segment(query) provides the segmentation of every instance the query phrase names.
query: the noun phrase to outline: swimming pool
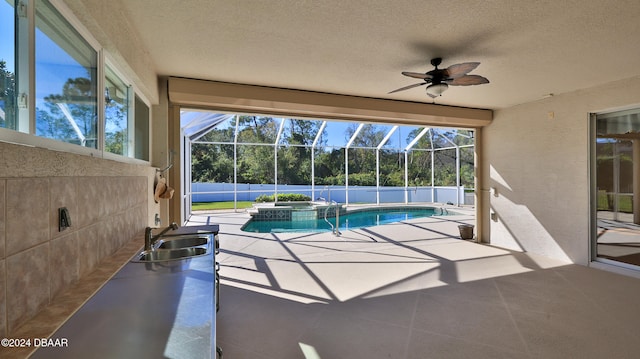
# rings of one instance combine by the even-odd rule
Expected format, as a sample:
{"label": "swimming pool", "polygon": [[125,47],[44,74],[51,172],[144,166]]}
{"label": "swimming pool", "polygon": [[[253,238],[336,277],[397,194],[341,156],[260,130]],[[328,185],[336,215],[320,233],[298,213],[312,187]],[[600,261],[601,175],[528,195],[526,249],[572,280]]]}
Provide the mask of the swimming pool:
{"label": "swimming pool", "polygon": [[[342,231],[392,223],[415,218],[429,217],[436,215],[447,215],[448,213],[445,209],[430,207],[417,207],[406,206],[402,207],[381,207],[350,210],[347,214],[339,216],[339,229]],[[246,232],[261,233],[304,232],[328,232],[332,230],[332,225],[335,226],[335,217],[328,217],[327,219],[331,224],[327,223],[324,218],[312,219],[302,219],[286,221],[260,220],[251,219],[242,226],[241,230]]]}

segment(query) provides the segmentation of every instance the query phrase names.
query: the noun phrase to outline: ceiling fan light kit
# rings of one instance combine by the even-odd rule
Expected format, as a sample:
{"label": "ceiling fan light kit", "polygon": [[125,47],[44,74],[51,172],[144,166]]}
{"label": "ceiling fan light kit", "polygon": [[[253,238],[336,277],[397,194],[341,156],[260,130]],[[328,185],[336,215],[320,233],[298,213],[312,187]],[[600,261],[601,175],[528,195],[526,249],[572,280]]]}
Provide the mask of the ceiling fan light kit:
{"label": "ceiling fan light kit", "polygon": [[440,96],[448,89],[448,85],[445,83],[439,83],[435,84],[432,84],[426,87],[426,92],[430,97],[434,98]]}
{"label": "ceiling fan light kit", "polygon": [[428,84],[426,92],[430,97],[435,98],[441,96],[447,90],[449,86],[468,86],[489,83],[488,79],[482,76],[476,75],[469,75],[467,74],[479,66],[480,62],[469,62],[452,65],[445,69],[440,69],[437,67],[441,64],[442,58],[433,58],[430,63],[436,68],[425,73],[410,72],[406,71],[401,73],[409,77],[422,79],[425,82],[409,85],[389,92],[389,94]]}

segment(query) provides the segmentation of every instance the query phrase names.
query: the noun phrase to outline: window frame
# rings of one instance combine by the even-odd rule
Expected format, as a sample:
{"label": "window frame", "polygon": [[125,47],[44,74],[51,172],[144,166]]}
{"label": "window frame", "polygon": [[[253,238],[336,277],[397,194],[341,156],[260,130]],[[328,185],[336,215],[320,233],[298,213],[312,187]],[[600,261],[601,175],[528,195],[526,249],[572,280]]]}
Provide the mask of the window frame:
{"label": "window frame", "polygon": [[[51,124],[49,120],[56,121],[56,116],[47,110],[46,97],[59,93],[51,93],[52,89],[46,89],[51,85],[55,86],[55,92],[61,91],[67,84],[69,80],[87,79],[92,83],[88,94],[81,95],[80,102],[66,100],[55,104],[63,111],[64,123],[68,122],[75,131],[79,140],[83,142],[87,136],[86,141],[91,144],[81,144],[81,146],[96,149],[100,148],[99,118],[98,111],[100,104],[100,79],[104,74],[100,74],[100,45],[88,34],[82,34],[52,2],[40,0],[29,6],[30,11],[34,12],[34,20],[32,25],[35,34],[32,51],[35,66],[33,70],[34,86],[29,94],[40,107],[34,107],[35,114],[34,123],[35,132],[29,132],[39,137],[49,138],[62,142],[73,143],[74,136],[67,138],[59,138],[60,133],[44,134],[38,134],[40,125],[48,128]],[[73,74],[66,74],[62,78],[48,79],[47,73],[57,73],[58,67],[68,67],[73,71],[88,71],[87,78],[83,75]],[[89,117],[74,118],[71,113],[76,106],[90,110]],[[61,58],[55,55],[51,60],[49,52],[63,54]],[[53,115],[48,121],[46,117],[40,117],[40,113]],[[68,76],[81,76],[74,78],[69,78],[63,83],[63,78]],[[56,47],[52,49],[47,48],[47,41]],[[88,107],[80,103],[89,100]],[[68,59],[73,60],[71,64],[63,63]],[[47,50],[40,53],[42,45]],[[81,127],[89,131],[85,134]],[[41,45],[38,40],[43,40]]]}
{"label": "window frame", "polygon": [[640,114],[640,104],[626,106],[595,112],[588,113],[589,133],[589,167],[588,171],[589,175],[589,231],[590,235],[589,248],[589,253],[590,265],[595,267],[611,269],[627,274],[633,275],[637,275],[638,265],[628,263],[605,257],[598,254],[598,185],[597,142],[600,137],[598,135],[598,121],[627,113]]}
{"label": "window frame", "polygon": [[[18,129],[0,128],[0,142],[5,142],[35,147],[42,147],[47,149],[137,164],[150,164],[150,159],[141,159],[135,158],[135,152],[129,151],[130,155],[113,154],[105,150],[105,100],[104,93],[107,65],[123,82],[128,83],[131,89],[129,111],[133,117],[135,113],[135,103],[134,98],[138,97],[148,108],[147,129],[147,153],[151,154],[151,124],[152,108],[148,99],[130,79],[125,76],[111,56],[76,17],[62,0],[46,0],[59,13],[66,23],[78,33],[97,54],[97,149],[36,135],[35,57],[36,7],[35,1],[28,1],[26,15],[16,17],[18,23],[15,28],[19,31],[12,33],[16,43],[15,54],[16,60],[20,57],[21,61],[16,61],[15,71],[16,81],[16,97],[26,95],[27,103],[26,108],[20,107],[16,108]],[[139,119],[134,118],[130,123],[135,123]],[[28,60],[22,60],[25,56]]]}
{"label": "window frame", "polygon": [[134,145],[131,135],[132,135],[132,126],[134,126],[135,116],[135,97],[133,84],[118,70],[107,54],[105,54],[105,63],[104,70],[105,74],[104,79],[104,85],[102,91],[103,96],[107,83],[107,69],[112,72],[115,77],[127,87],[126,101],[127,103],[126,127],[127,131],[127,147],[125,153],[120,154],[107,151],[106,146],[107,145],[106,132],[107,119],[106,112],[106,98],[104,106],[100,107],[103,113],[101,117],[103,120],[102,128],[104,132],[103,141],[104,139],[105,154],[107,153],[116,155],[123,157],[136,158],[131,154],[133,153],[132,148]]}

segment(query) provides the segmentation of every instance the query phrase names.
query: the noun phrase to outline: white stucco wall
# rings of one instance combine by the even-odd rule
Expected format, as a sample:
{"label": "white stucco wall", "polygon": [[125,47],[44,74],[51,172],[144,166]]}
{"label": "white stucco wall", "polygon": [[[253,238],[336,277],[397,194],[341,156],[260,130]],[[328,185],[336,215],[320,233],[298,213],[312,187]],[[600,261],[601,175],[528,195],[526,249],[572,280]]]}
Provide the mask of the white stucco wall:
{"label": "white stucco wall", "polygon": [[497,220],[492,220],[488,214],[484,218],[484,240],[494,245],[512,249],[536,253],[585,265],[590,262],[589,251],[589,113],[599,112],[622,108],[640,106],[640,77],[610,83],[596,88],[558,95],[535,102],[495,111],[493,123],[482,132],[484,146],[483,159],[483,189],[492,191],[484,196],[489,199],[490,212],[496,212]]}

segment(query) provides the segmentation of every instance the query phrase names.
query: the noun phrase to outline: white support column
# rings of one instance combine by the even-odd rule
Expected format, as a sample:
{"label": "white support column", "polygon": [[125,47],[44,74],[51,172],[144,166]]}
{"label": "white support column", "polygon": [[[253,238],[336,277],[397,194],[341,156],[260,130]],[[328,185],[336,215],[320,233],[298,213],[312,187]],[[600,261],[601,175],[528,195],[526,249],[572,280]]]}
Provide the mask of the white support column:
{"label": "white support column", "polygon": [[317,134],[316,135],[312,144],[311,153],[311,182],[312,200],[315,200],[316,197],[315,192],[315,148],[317,144],[322,136],[322,134],[327,124],[327,121],[323,121],[323,122]]}
{"label": "white support column", "polygon": [[433,140],[433,132],[431,132],[430,135],[431,151],[430,149],[431,165],[431,196],[432,202],[436,203],[435,198],[435,169],[434,160],[435,160]]}
{"label": "white support column", "polygon": [[408,151],[412,149],[412,148],[430,129],[429,127],[425,127],[404,149],[405,153],[405,203],[408,203]]}
{"label": "white support column", "polygon": [[406,148],[404,152],[405,162],[405,169],[404,178],[405,182],[404,199],[405,204],[409,203],[408,202],[408,151]]}
{"label": "white support column", "polygon": [[274,144],[274,202],[278,202],[278,147],[282,132],[284,128],[285,120],[286,119],[282,118],[276,138]]}
{"label": "white support column", "polygon": [[315,201],[316,198],[315,193],[315,169],[314,171],[315,165],[315,148],[311,146],[311,193],[312,195],[310,200]]}
{"label": "white support column", "polygon": [[460,207],[460,196],[461,198],[460,191],[460,183],[461,185],[460,176],[460,147],[456,145],[455,147],[456,151],[456,205]]}
{"label": "white support column", "polygon": [[379,153],[381,149],[388,141],[392,135],[398,128],[399,126],[395,125],[397,126],[393,126],[376,148],[376,204],[379,205],[380,203],[380,170],[379,172],[380,164],[380,160]]}
{"label": "white support column", "polygon": [[431,196],[432,202],[435,202],[435,168],[434,161],[435,157],[433,148],[430,152],[431,162]]}
{"label": "white support column", "polygon": [[380,163],[380,149],[376,147],[376,204],[379,205],[380,203],[380,173],[379,169]]}
{"label": "white support column", "polygon": [[345,203],[347,206],[349,202],[348,197],[349,192],[348,191],[349,186],[348,183],[348,150],[362,129],[364,125],[364,123],[360,123],[360,124],[354,132],[352,136],[348,142],[345,148]]}
{"label": "white support column", "polygon": [[[234,210],[237,210],[237,142],[238,138],[239,120],[239,116],[235,114],[235,122],[234,141],[233,145],[234,151],[234,202]],[[250,192],[248,196],[251,196]]]}
{"label": "white support column", "polygon": [[348,181],[349,174],[348,167],[348,147],[345,147],[345,203],[347,206],[349,202],[348,197],[349,192],[348,191],[349,182]]}
{"label": "white support column", "polygon": [[[457,144],[447,137],[440,133],[438,135],[454,146],[456,151],[456,206],[460,206],[460,152],[460,148]],[[433,140],[432,142],[432,151],[433,149]]]}

